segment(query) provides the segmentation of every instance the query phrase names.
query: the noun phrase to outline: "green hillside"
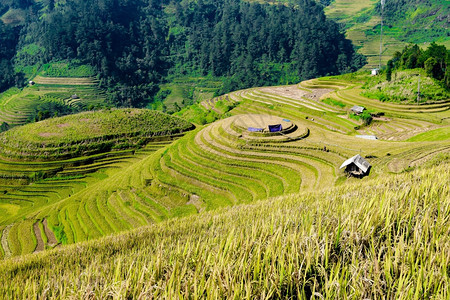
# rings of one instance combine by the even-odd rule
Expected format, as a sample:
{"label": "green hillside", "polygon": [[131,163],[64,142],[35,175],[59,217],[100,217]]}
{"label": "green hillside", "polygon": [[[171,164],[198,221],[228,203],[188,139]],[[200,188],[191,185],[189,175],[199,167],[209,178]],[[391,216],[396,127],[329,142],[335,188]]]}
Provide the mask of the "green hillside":
{"label": "green hillside", "polygon": [[[387,2],[383,12],[384,20],[383,33],[382,60],[382,66],[391,58],[395,51],[401,51],[403,47],[409,43],[415,43],[428,46],[432,41],[450,47],[447,19],[450,9],[447,1],[437,0],[416,1],[412,0],[403,1],[393,0]],[[380,41],[380,30],[381,12],[380,1],[374,0],[357,1],[335,0],[325,9],[327,16],[335,20],[345,28],[347,37],[359,48],[358,52],[367,56],[368,60],[367,68],[377,67],[379,63]]]}
{"label": "green hillside", "polygon": [[208,299],[229,298],[249,299],[258,298],[289,298],[308,299],[312,297],[337,298],[392,298],[399,299],[428,298],[445,299],[449,297],[449,237],[450,223],[448,219],[450,193],[448,184],[450,168],[447,162],[436,166],[398,175],[388,175],[376,179],[330,188],[320,192],[300,193],[202,214],[194,217],[176,219],[118,235],[42,253],[0,262],[0,293],[9,299],[35,297],[60,298],[112,297],[123,298],[204,298]]}
{"label": "green hillside", "polygon": [[[0,94],[0,123],[6,122],[11,127],[45,119],[51,117],[65,115],[96,108],[96,109],[106,107],[106,99],[105,92],[98,87],[98,83],[94,78],[88,77],[45,77],[40,75],[33,78],[34,84],[22,89],[12,88]],[[48,73],[42,71],[43,75]]]}
{"label": "green hillside", "polygon": [[[219,2],[214,0],[196,1],[172,0],[159,2],[145,1],[51,1],[47,0],[37,1],[9,0],[0,4],[0,16],[4,16],[8,24],[0,21],[0,42],[9,46],[0,48],[0,92],[12,86],[22,87],[25,82],[44,68],[45,76],[54,77],[95,76],[100,87],[108,92],[109,103],[121,107],[149,107],[160,99],[160,92],[172,91],[174,96],[187,92],[186,102],[194,93],[200,100],[203,95],[217,92],[221,94],[234,90],[256,86],[291,83],[304,79],[333,74],[339,74],[358,70],[366,60],[356,53],[351,44],[339,30],[338,25],[325,17],[323,7],[312,0],[304,0],[300,4],[276,5],[238,0]],[[169,95],[165,111],[174,111],[181,103]],[[208,78],[203,89],[188,87],[194,82],[199,81]],[[10,13],[23,11],[23,20],[15,13],[16,21]],[[181,81],[183,86],[176,86]]]}
{"label": "green hillside", "polygon": [[58,118],[54,118],[12,129],[0,135],[1,144],[0,149],[0,157],[11,160],[29,160],[33,161],[40,160],[55,160],[72,158],[120,149],[136,148],[145,144],[156,137],[178,134],[192,129],[192,125],[184,120],[156,111],[135,109],[114,109],[94,112],[87,112]]}

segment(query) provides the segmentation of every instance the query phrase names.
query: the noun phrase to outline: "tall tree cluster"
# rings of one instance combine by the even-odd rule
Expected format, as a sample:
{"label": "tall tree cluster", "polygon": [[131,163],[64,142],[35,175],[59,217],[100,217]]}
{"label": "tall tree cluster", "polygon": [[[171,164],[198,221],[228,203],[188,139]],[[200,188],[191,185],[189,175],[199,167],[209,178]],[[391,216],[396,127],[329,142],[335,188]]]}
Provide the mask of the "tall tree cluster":
{"label": "tall tree cluster", "polygon": [[390,73],[395,69],[406,69],[423,68],[429,76],[443,83],[445,87],[450,89],[450,50],[447,50],[444,45],[439,45],[433,42],[429,46],[426,50],[422,50],[417,44],[407,46],[400,52],[396,52],[391,60],[388,61],[387,66],[387,80],[391,80]]}
{"label": "tall tree cluster", "polygon": [[240,0],[83,0],[67,0],[63,3],[50,0],[43,0],[23,28],[20,37],[19,50],[33,45],[41,50],[30,53],[22,51],[16,57],[16,63],[29,64],[76,59],[97,69],[101,85],[109,89],[111,99],[116,105],[142,106],[158,91],[158,84],[166,80],[168,75],[183,76],[208,75],[224,79],[222,92],[258,85],[289,83],[303,79],[352,71],[361,67],[366,62],[363,57],[356,54],[350,41],[345,39],[335,22],[326,19],[321,5],[312,0],[296,0],[288,5],[259,4]]}
{"label": "tall tree cluster", "polygon": [[18,42],[20,28],[7,26],[0,21],[0,91],[4,90],[14,85],[18,85],[20,86],[22,78],[21,74],[16,74],[13,63],[13,59],[15,52],[16,46]]}

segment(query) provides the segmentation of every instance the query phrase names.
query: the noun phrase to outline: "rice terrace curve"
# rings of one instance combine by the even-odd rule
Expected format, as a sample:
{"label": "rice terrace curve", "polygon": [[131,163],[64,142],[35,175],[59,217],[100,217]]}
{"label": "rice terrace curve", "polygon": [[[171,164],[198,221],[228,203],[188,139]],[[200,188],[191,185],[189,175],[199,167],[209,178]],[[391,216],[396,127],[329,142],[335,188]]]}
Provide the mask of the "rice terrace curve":
{"label": "rice terrace curve", "polygon": [[[340,186],[345,182],[369,182],[385,177],[385,173],[398,173],[449,158],[450,146],[447,131],[449,127],[449,100],[418,106],[384,103],[361,96],[355,78],[349,80],[342,76],[309,80],[293,86],[255,88],[233,92],[220,99],[234,108],[218,121],[202,126],[194,126],[186,121],[156,112],[132,109],[91,112],[51,119],[13,129],[1,134],[0,189],[0,208],[2,217],[0,226],[2,257],[7,258],[88,240],[94,240],[111,234],[158,223],[172,218],[204,213],[223,207],[253,203],[258,200],[311,191],[323,190],[335,185]],[[360,153],[372,166],[369,175],[362,179],[349,178],[339,167],[346,159]],[[363,106],[381,116],[368,125],[357,119],[349,117],[348,111],[354,104]],[[379,139],[369,140],[358,138],[362,134],[376,135]],[[212,110],[217,99],[213,99],[208,106]]]}
{"label": "rice terrace curve", "polygon": [[[135,110],[115,110],[57,118],[7,131],[1,135],[2,143],[0,157],[2,189],[0,209],[4,212],[2,221],[2,256],[7,257],[55,246],[53,233],[57,243],[73,243],[156,222],[172,217],[303,191],[317,189],[351,180],[338,168],[342,162],[357,153],[367,157],[373,168],[369,177],[373,178],[388,172],[396,172],[425,163],[438,155],[448,155],[450,148],[448,138],[415,142],[407,142],[412,135],[432,133],[436,130],[447,130],[449,101],[443,101],[418,107],[377,102],[361,96],[355,83],[340,77],[316,79],[285,87],[255,88],[231,93],[226,97],[227,101],[239,104],[231,112],[231,116],[188,132],[193,126],[162,115],[148,120],[150,112]],[[359,121],[348,117],[347,110],[355,103],[384,113],[370,125],[366,126]],[[358,134],[374,134],[379,140],[361,140]],[[278,130],[271,132],[269,126],[279,126]],[[105,124],[114,119],[114,128]],[[130,117],[141,123],[130,123]]]}

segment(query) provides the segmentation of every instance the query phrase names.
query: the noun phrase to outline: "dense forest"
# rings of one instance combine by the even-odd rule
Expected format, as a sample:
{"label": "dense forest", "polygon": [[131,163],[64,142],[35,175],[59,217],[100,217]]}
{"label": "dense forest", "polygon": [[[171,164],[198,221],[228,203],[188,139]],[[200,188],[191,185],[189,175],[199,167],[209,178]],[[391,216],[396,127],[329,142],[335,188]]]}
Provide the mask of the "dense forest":
{"label": "dense forest", "polygon": [[0,13],[12,8],[21,8],[25,21],[15,26],[0,25],[0,90],[20,82],[20,72],[31,66],[39,66],[49,62],[64,61],[75,61],[90,65],[96,70],[101,86],[108,90],[111,102],[119,106],[143,106],[156,94],[159,84],[167,80],[168,76],[209,76],[223,80],[222,93],[241,88],[264,85],[293,83],[303,79],[354,71],[364,65],[366,58],[356,54],[350,41],[345,39],[335,22],[326,19],[322,5],[310,0],[297,0],[288,5],[259,4],[236,0],[101,0],[97,1],[69,0],[65,1],[47,0],[36,2],[29,0],[9,0],[1,3]]}
{"label": "dense forest", "polygon": [[19,35],[19,28],[5,25],[0,20],[0,92],[7,88],[13,85],[21,85],[22,78],[20,77],[20,73],[16,74],[14,68],[13,64],[13,60],[15,53],[15,48],[17,44]]}
{"label": "dense forest", "polygon": [[447,67],[450,66],[450,50],[447,50],[445,46],[432,43],[426,50],[422,50],[418,45],[411,45],[407,46],[400,52],[396,52],[391,60],[387,62],[386,79],[391,82],[392,70],[411,69],[420,68],[425,69],[427,75],[439,81],[448,89],[450,89],[450,69]]}

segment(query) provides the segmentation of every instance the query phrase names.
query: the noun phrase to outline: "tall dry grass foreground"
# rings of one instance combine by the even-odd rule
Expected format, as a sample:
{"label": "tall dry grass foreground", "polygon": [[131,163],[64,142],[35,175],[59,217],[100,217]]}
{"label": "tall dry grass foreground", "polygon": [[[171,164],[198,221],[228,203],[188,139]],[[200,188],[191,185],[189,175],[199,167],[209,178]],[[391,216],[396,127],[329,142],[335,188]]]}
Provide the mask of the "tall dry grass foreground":
{"label": "tall dry grass foreground", "polygon": [[222,298],[241,299],[307,298],[326,299],[450,299],[450,271],[450,163],[368,181],[361,184],[348,184],[321,192],[296,194],[210,212],[196,216],[171,220],[123,234],[65,247],[61,249],[4,261],[0,264],[0,295],[7,299],[109,298],[218,299]]}

